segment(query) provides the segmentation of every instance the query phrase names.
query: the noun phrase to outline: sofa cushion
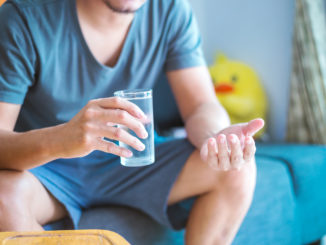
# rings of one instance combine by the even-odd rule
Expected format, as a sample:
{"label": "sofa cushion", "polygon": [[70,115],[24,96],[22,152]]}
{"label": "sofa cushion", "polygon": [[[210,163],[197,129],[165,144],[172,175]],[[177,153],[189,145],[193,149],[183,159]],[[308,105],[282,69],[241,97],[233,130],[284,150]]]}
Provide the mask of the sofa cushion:
{"label": "sofa cushion", "polygon": [[296,214],[297,210],[293,188],[292,180],[288,169],[284,162],[274,158],[257,155],[256,157],[257,165],[257,180],[256,187],[252,204],[242,224],[233,244],[267,244],[275,244],[290,245],[301,244],[301,241],[299,233],[297,216]]}
{"label": "sofa cushion", "polygon": [[286,163],[293,180],[294,192],[296,197],[298,214],[301,225],[301,229],[302,243],[306,244],[319,239],[324,234],[326,234],[326,153],[326,146],[302,145],[257,145],[257,155],[268,157],[268,156]]}

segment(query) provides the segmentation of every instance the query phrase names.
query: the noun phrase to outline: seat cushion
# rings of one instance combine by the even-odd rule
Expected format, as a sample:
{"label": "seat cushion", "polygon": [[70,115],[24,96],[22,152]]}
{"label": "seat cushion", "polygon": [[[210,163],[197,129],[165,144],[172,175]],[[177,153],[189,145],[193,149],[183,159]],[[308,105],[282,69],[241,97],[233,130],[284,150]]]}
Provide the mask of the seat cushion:
{"label": "seat cushion", "polygon": [[283,161],[274,158],[257,155],[256,157],[257,165],[257,180],[256,187],[252,204],[242,224],[233,244],[267,244],[265,245],[271,244],[290,245],[301,244],[301,241],[299,233],[299,223],[297,217],[297,210],[295,198],[293,190],[293,183],[287,167]]}
{"label": "seat cushion", "polygon": [[302,242],[304,244],[310,243],[321,238],[323,234],[326,234],[326,153],[326,146],[306,145],[257,145],[257,155],[260,156],[271,157],[275,159],[278,159],[286,164],[292,177],[295,196],[296,195],[298,216],[300,218]]}

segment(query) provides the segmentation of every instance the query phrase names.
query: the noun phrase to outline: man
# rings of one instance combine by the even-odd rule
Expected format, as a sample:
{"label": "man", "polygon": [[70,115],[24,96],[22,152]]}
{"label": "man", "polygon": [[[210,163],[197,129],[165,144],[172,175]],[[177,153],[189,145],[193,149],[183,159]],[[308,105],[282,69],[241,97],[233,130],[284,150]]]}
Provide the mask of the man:
{"label": "man", "polygon": [[[41,230],[43,225],[69,215],[76,229],[82,210],[95,205],[125,205],[144,211],[158,222],[177,229],[186,226],[186,244],[230,244],[234,237],[250,205],[254,188],[256,171],[254,158],[255,146],[252,136],[264,125],[260,119],[245,124],[229,126],[228,116],[216,99],[209,75],[202,56],[198,31],[190,8],[185,0],[39,0],[21,1],[8,1],[0,10],[0,31],[1,35],[0,52],[1,61],[0,74],[0,231]],[[103,141],[103,137],[124,142],[139,151],[143,150],[139,139],[110,125],[123,124],[134,131],[139,138],[146,138],[147,134],[141,122],[144,116],[138,107],[127,101],[111,97],[115,90],[131,88],[151,88],[162,72],[165,72],[176,99],[188,133],[188,140],[180,140],[158,145],[156,150],[157,160],[153,165],[140,168],[125,168],[120,165],[118,156],[131,157],[131,152],[111,142]],[[176,215],[168,215],[178,210],[178,203],[192,197],[197,197],[185,220]]]}

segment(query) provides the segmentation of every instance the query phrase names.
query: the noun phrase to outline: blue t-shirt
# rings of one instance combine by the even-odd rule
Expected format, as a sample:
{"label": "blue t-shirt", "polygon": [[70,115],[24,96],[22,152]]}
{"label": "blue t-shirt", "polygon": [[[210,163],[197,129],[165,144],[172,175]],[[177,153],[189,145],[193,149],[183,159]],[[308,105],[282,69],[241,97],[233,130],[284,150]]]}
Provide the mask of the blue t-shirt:
{"label": "blue t-shirt", "polygon": [[190,67],[205,65],[201,49],[201,41],[197,26],[190,7],[186,0],[148,0],[136,13],[117,63],[114,67],[108,67],[101,64],[94,58],[81,32],[77,16],[75,0],[9,0],[0,9],[0,101],[23,105],[15,128],[16,132],[51,126],[66,122],[79,112],[86,103],[92,99],[112,96],[114,91],[122,89],[147,88],[152,88],[163,72]]}

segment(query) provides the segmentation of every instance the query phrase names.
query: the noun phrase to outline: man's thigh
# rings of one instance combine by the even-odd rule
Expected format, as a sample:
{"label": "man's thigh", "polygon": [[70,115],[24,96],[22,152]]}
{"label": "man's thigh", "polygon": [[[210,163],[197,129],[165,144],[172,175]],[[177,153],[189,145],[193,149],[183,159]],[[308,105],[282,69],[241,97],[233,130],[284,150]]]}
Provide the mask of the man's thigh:
{"label": "man's thigh", "polygon": [[185,199],[193,197],[198,196],[205,193],[210,191],[213,187],[213,184],[216,183],[216,171],[209,167],[209,165],[201,161],[199,150],[194,150],[188,159],[174,184],[168,199],[168,204],[171,205],[179,202]]}
{"label": "man's thigh", "polygon": [[30,216],[34,218],[41,225],[63,218],[67,213],[64,207],[51,195],[34,175],[27,171],[22,171],[0,170],[0,193],[5,199],[6,195],[11,202],[17,202],[12,204],[13,209],[16,205],[21,205],[21,209],[30,217]]}

